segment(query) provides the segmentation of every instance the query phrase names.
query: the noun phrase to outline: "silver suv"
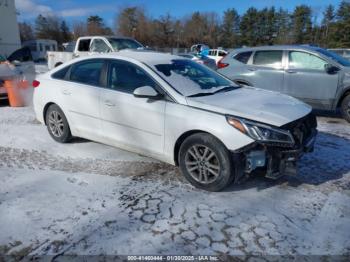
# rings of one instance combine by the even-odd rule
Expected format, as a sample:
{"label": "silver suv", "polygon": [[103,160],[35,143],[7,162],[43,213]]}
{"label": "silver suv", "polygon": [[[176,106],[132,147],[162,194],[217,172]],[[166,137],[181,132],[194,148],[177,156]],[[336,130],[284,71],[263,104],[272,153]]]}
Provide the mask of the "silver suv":
{"label": "silver suv", "polygon": [[279,92],[295,97],[311,105],[314,109],[327,110],[335,110],[340,109],[343,116],[346,120],[350,122],[350,61],[334,53],[318,47],[306,46],[265,46],[267,47],[244,48],[234,50],[220,62],[218,72],[226,76],[235,82],[240,85],[246,85]]}

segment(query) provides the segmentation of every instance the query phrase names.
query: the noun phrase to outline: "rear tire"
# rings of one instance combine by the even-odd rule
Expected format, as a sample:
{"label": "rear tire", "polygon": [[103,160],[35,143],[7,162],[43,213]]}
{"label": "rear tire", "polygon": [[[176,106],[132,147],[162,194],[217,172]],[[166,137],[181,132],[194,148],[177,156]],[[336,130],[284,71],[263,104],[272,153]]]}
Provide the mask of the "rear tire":
{"label": "rear tire", "polygon": [[348,94],[343,100],[341,104],[341,111],[343,118],[349,122],[350,124],[350,94]]}
{"label": "rear tire", "polygon": [[63,112],[56,104],[51,104],[53,105],[50,105],[46,112],[45,119],[48,131],[51,137],[56,141],[60,143],[67,143],[72,138],[70,128],[67,120]]}
{"label": "rear tire", "polygon": [[231,158],[231,155],[227,148],[216,138],[209,134],[203,133],[198,133],[192,135],[185,139],[180,148],[179,153],[179,165],[181,172],[190,183],[195,187],[209,191],[220,191],[229,185],[232,181],[234,177],[234,170]]}

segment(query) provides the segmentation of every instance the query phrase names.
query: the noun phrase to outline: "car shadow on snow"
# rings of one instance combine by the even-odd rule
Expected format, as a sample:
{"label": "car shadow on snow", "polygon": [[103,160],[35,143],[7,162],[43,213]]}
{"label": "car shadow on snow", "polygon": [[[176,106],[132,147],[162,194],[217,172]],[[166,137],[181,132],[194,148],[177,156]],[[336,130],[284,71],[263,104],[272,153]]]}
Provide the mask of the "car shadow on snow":
{"label": "car shadow on snow", "polygon": [[[346,175],[350,176],[350,140],[329,133],[319,132],[314,152],[304,155],[298,164],[299,171],[297,176],[283,176],[276,180],[266,178],[260,174],[254,174],[241,184],[233,184],[224,191],[240,191],[255,188],[258,190],[262,190],[279,185],[294,187],[297,187],[301,185],[320,185],[327,182],[340,180],[342,178]],[[348,182],[344,187],[350,189],[350,183]]]}

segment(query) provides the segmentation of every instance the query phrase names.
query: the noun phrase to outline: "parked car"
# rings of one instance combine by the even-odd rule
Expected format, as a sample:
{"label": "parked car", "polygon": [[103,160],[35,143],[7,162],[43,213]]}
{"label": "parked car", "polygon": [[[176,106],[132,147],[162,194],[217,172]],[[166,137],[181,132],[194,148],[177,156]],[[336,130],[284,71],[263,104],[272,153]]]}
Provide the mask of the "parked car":
{"label": "parked car", "polygon": [[152,52],[122,51],[117,53],[86,57],[73,60],[41,76],[33,82],[34,90],[34,107],[37,119],[47,125],[48,132],[54,140],[64,143],[69,141],[72,136],[82,137],[142,154],[179,166],[182,173],[194,186],[211,191],[218,191],[256,169],[261,168],[266,171],[266,177],[277,178],[282,174],[295,174],[295,163],[303,153],[312,151],[316,134],[316,120],[311,111],[311,107],[296,99],[285,95],[253,88],[241,88],[228,79],[202,65],[188,59],[183,59],[178,56]]}
{"label": "parked car", "polygon": [[261,47],[238,49],[234,51],[224,58],[220,63],[218,71],[240,85],[257,87],[269,90],[280,92],[297,98],[309,104],[316,109],[333,111],[340,109],[344,118],[350,122],[350,61],[334,53],[318,47],[306,46],[270,46],[266,47]]}
{"label": "parked car", "polygon": [[210,50],[205,50],[200,54],[202,54],[210,58],[215,60],[216,64],[218,64],[220,60],[221,60],[226,56],[228,52],[222,49],[208,49]]}
{"label": "parked car", "polygon": [[[146,49],[143,45],[134,39],[126,37],[104,36],[88,36],[86,37],[80,37],[75,43],[74,51],[72,52],[67,51],[61,52],[54,52],[52,51],[48,52],[48,67],[50,70],[66,62],[78,57],[86,56],[94,54],[103,53],[114,52],[119,51],[125,49]],[[68,50],[72,48],[72,45],[67,45]]]}
{"label": "parked car", "polygon": [[218,69],[217,68],[215,60],[207,57],[206,56],[194,53],[181,53],[177,55],[183,57],[184,57],[192,60],[200,64],[203,64],[214,70]]}
{"label": "parked car", "polygon": [[327,49],[330,51],[336,53],[341,56],[345,58],[350,61],[350,49],[346,49],[338,48],[336,49]]}

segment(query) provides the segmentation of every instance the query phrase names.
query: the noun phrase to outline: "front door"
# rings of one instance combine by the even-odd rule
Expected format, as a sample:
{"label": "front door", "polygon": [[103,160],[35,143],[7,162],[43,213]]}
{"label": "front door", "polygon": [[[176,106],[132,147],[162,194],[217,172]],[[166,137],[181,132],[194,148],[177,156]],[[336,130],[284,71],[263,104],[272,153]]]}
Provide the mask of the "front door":
{"label": "front door", "polygon": [[151,86],[157,89],[157,85],[151,77],[138,66],[129,62],[118,60],[111,60],[109,63],[107,87],[101,91],[101,116],[103,133],[107,139],[111,140],[130,148],[137,149],[137,151],[148,152],[155,154],[162,154],[164,143],[164,118],[166,101],[162,100],[153,100],[146,98],[137,98],[133,95],[133,91],[137,88],[143,86]]}
{"label": "front door", "polygon": [[285,71],[285,79],[283,87],[283,92],[299,99],[309,104],[318,109],[331,109],[333,103],[335,98],[339,79],[339,74],[337,73],[330,74],[325,71],[325,66],[329,63],[322,58],[312,54],[301,51],[289,51],[288,56],[288,65]]}

